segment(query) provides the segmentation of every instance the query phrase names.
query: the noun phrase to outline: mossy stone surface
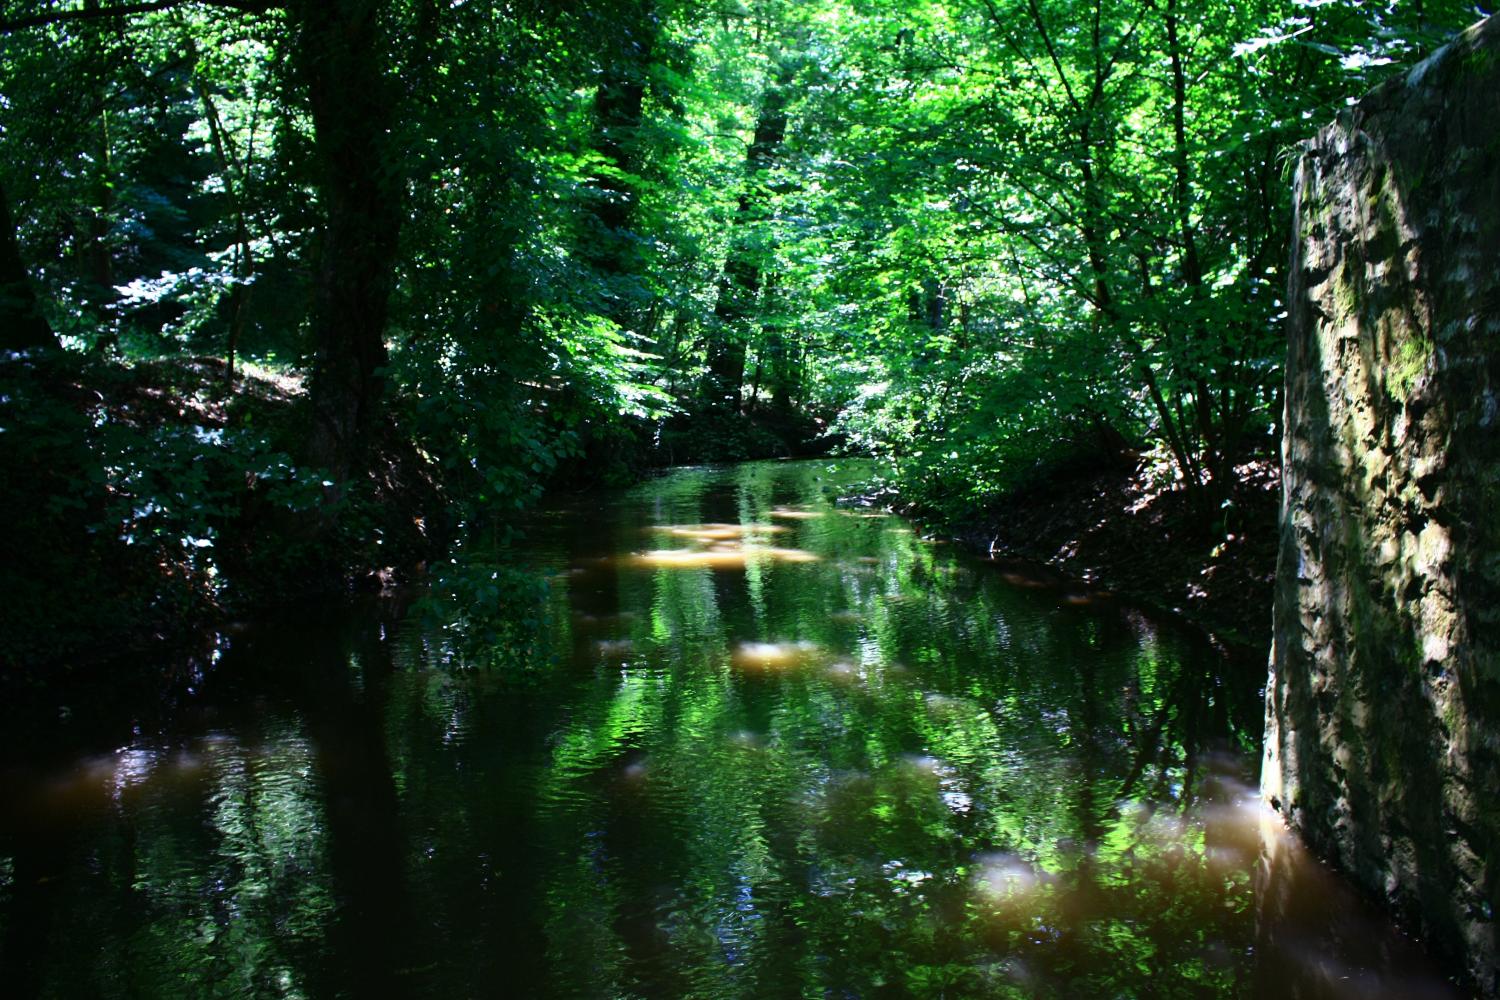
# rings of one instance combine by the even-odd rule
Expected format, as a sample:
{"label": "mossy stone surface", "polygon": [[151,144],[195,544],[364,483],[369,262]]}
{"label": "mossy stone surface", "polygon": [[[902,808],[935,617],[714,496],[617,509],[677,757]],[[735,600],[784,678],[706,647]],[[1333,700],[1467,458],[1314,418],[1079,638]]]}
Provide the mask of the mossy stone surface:
{"label": "mossy stone surface", "polygon": [[1263,781],[1264,794],[1308,843],[1401,915],[1484,996],[1500,996],[1496,914],[1500,909],[1500,141],[1500,21],[1487,18],[1412,71],[1368,95],[1304,147],[1297,173],[1297,220],[1290,277],[1283,502]]}

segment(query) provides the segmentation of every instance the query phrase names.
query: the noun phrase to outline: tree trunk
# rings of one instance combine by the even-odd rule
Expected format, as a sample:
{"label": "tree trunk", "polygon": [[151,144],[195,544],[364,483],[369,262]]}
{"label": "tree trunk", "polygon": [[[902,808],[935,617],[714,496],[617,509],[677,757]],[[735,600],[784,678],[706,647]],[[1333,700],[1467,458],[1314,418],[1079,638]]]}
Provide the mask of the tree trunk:
{"label": "tree trunk", "polygon": [[764,95],[752,142],[747,153],[745,185],[739,198],[730,249],[719,282],[714,323],[708,334],[708,375],[703,391],[710,407],[726,407],[735,411],[741,410],[748,334],[745,328],[762,285],[757,227],[765,215],[765,198],[759,187],[778,155],[787,128],[786,91],[794,72],[792,65],[784,64]]}
{"label": "tree trunk", "polygon": [[4,188],[0,185],[0,351],[59,350],[60,346],[55,334],[41,313],[20,252],[18,237]]}
{"label": "tree trunk", "polygon": [[[723,407],[736,411],[741,408],[746,361],[746,337],[742,327],[749,315],[760,286],[760,273],[758,267],[747,259],[748,247],[739,244],[733,246],[720,279],[715,310],[715,321],[711,329],[707,360],[708,374],[705,389],[707,400],[712,407]],[[741,197],[741,215],[746,209],[746,199]]]}
{"label": "tree trunk", "polygon": [[396,98],[382,66],[387,57],[380,45],[381,0],[300,0],[289,8],[297,33],[297,53],[308,90],[321,176],[319,190],[324,219],[314,297],[316,358],[310,386],[314,418],[309,455],[340,486],[363,471],[367,445],[378,424],[387,356],[384,337],[402,219],[401,188],[389,146]]}
{"label": "tree trunk", "polygon": [[629,328],[640,298],[630,284],[640,271],[632,235],[639,195],[634,179],[641,167],[638,143],[650,66],[655,51],[659,25],[654,0],[638,0],[624,18],[605,55],[603,70],[594,103],[595,122],[591,145],[607,166],[594,180],[599,193],[592,206],[593,231],[584,242],[583,254],[602,279],[603,314],[620,326]]}
{"label": "tree trunk", "polygon": [[[229,298],[230,326],[226,349],[226,388],[232,391],[237,351],[246,316],[254,267],[247,217],[249,173],[235,156],[216,104],[206,83],[199,79],[194,81],[209,126],[211,139],[224,179],[225,192],[230,202],[235,220],[235,245],[232,272],[233,278]],[[253,148],[245,154],[247,163],[253,154],[254,122],[252,118],[250,142]]]}
{"label": "tree trunk", "polygon": [[[1175,207],[1182,248],[1182,279],[1187,286],[1194,311],[1191,329],[1199,357],[1208,349],[1207,341],[1210,335],[1205,317],[1207,304],[1196,231],[1192,218],[1192,194],[1185,122],[1187,87],[1176,0],[1167,0],[1165,21],[1172,75],[1173,97],[1172,113],[1174,141],[1173,156]],[[1211,486],[1217,491],[1227,490],[1227,463],[1230,457],[1225,451],[1215,418],[1215,407],[1202,362],[1191,364],[1197,422],[1203,453],[1200,460],[1208,473]]]}

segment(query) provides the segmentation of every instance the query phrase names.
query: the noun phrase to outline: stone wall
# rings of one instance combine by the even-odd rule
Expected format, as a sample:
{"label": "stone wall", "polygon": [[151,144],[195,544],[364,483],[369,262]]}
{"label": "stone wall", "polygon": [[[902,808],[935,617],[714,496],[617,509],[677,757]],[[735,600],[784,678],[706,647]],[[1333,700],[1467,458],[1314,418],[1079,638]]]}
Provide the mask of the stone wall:
{"label": "stone wall", "polygon": [[1264,794],[1311,846],[1388,904],[1483,995],[1500,996],[1495,915],[1500,906],[1500,17],[1482,21],[1408,74],[1369,94],[1303,148],[1296,180],[1297,215],[1290,271],[1284,489],[1263,781]]}

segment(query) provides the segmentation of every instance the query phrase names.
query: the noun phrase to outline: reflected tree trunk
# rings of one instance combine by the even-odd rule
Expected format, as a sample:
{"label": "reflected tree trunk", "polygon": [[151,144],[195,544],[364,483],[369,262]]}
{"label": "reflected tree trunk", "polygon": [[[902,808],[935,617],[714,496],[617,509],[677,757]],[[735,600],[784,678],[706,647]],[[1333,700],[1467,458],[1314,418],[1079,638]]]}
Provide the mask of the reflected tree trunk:
{"label": "reflected tree trunk", "polygon": [[333,971],[355,995],[419,994],[412,957],[428,952],[428,942],[421,942],[409,882],[401,805],[391,771],[383,714],[392,667],[389,642],[373,633],[373,624],[352,651],[330,640],[308,666],[300,693],[325,792],[329,866],[339,910],[331,933],[336,954],[350,958],[350,965]]}

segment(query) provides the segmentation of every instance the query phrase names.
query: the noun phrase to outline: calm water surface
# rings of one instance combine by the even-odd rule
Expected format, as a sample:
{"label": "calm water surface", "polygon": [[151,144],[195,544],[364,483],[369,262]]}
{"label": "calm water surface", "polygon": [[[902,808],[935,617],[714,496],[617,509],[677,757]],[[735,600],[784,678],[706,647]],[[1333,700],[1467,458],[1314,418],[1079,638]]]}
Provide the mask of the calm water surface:
{"label": "calm water surface", "polygon": [[1440,997],[1452,995],[1417,952],[1279,834],[1248,788],[1261,725],[1260,667],[1230,664],[1191,635],[922,540],[905,521],[837,501],[858,491],[860,465],[775,463],[676,471],[639,488],[548,512],[523,554],[547,584],[541,641],[531,650],[476,616],[420,627],[359,613],[244,634],[166,720],[99,728],[63,759],[21,747],[0,768],[0,994],[23,997],[410,996],[705,997]]}

